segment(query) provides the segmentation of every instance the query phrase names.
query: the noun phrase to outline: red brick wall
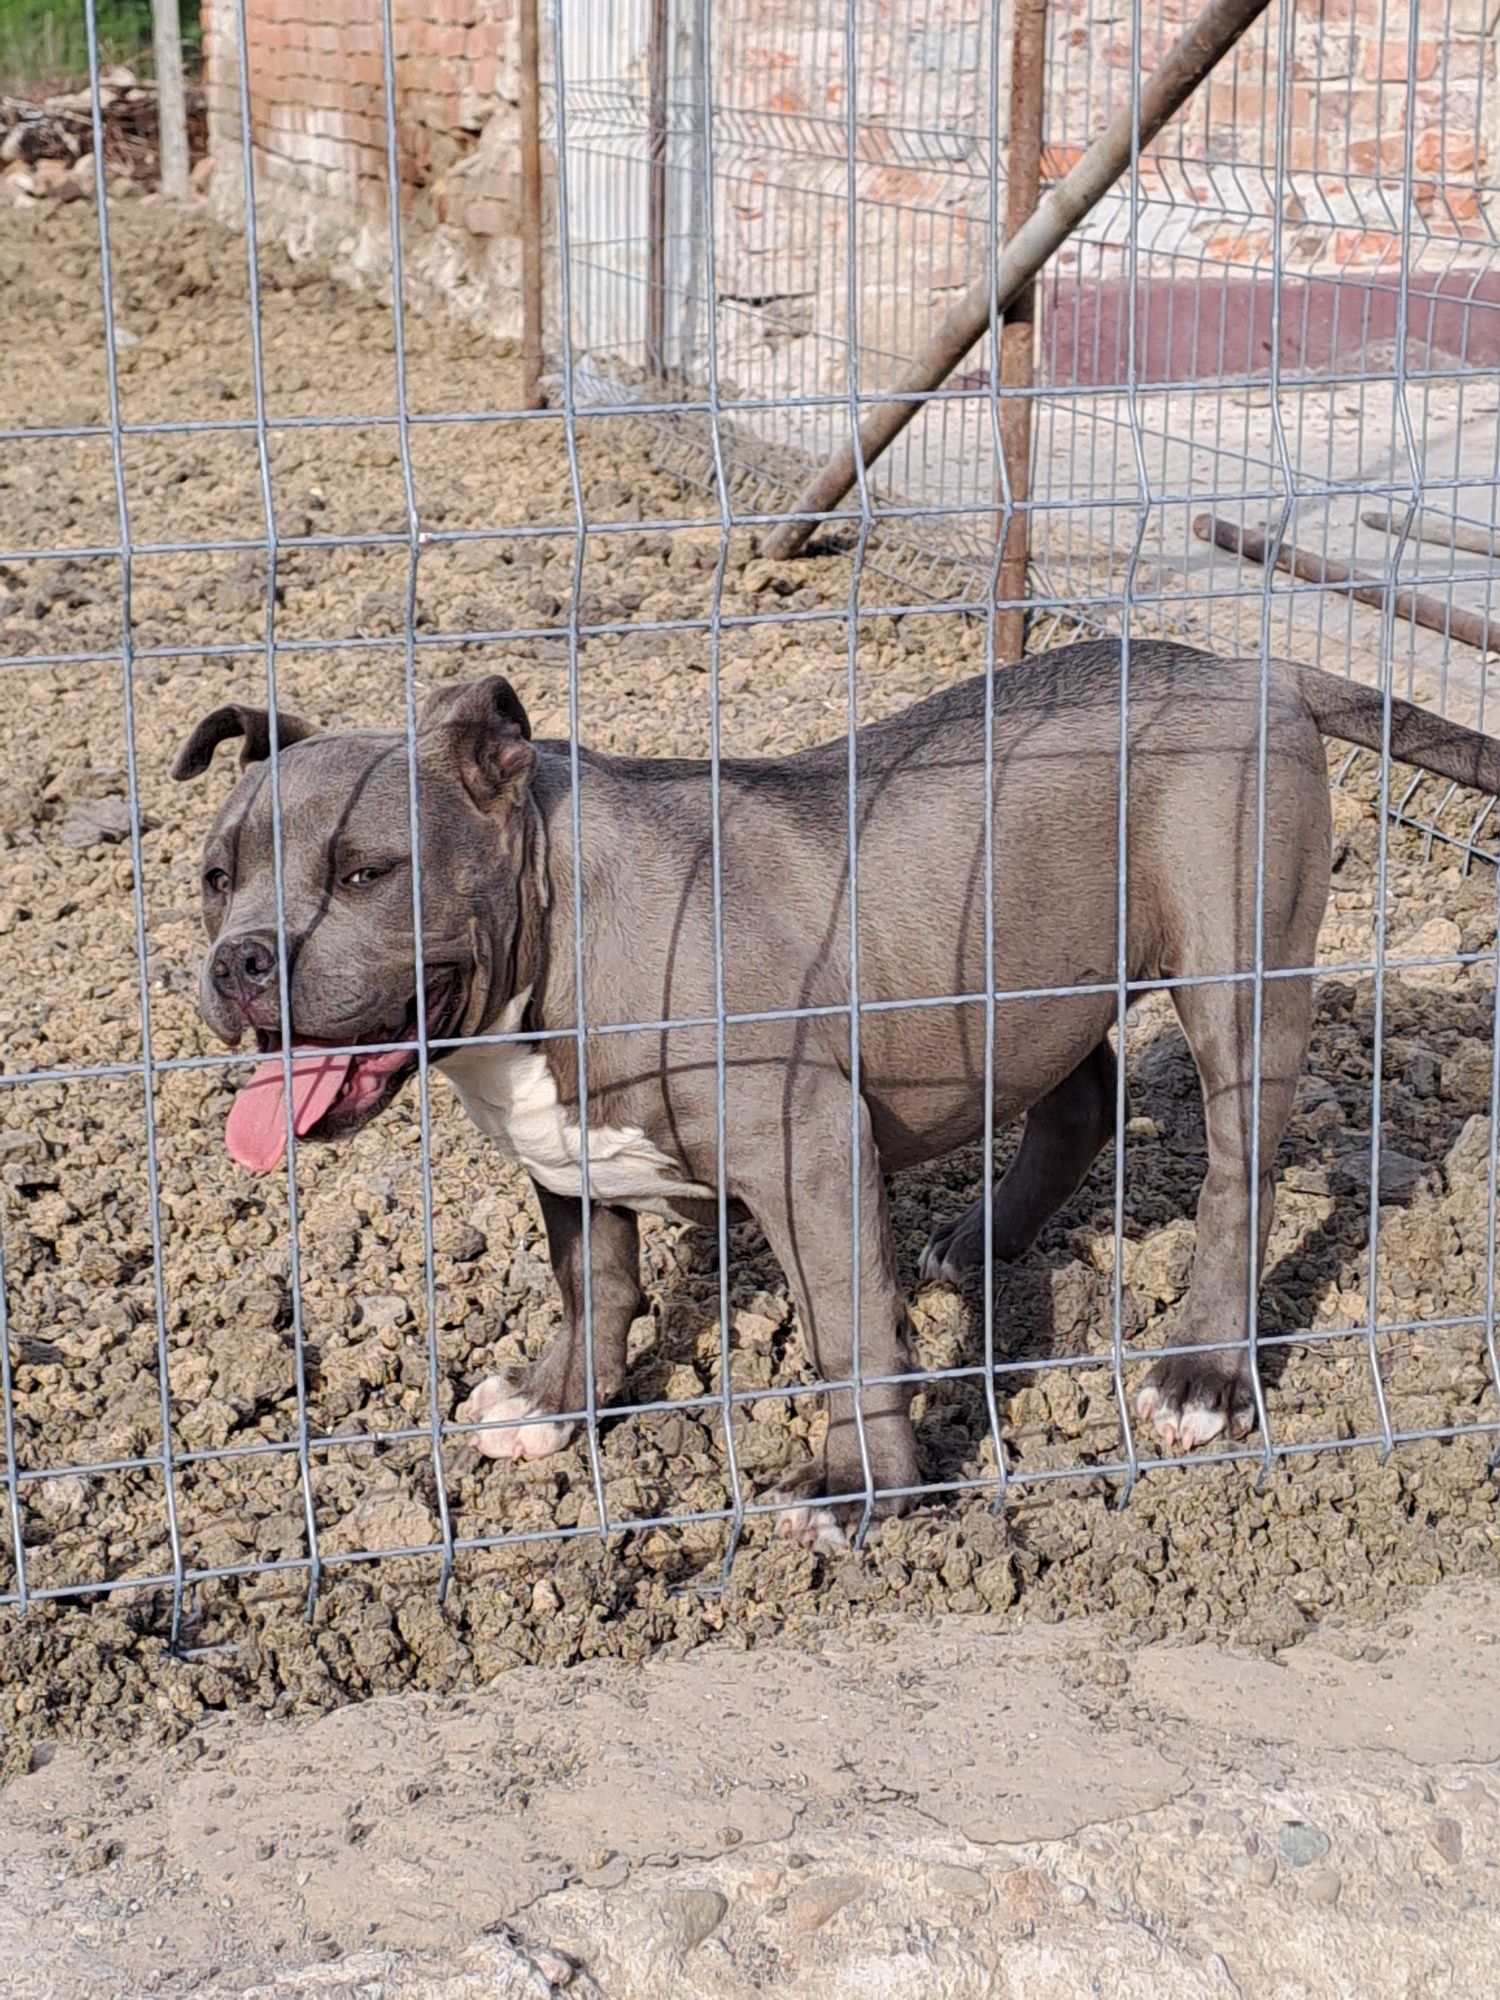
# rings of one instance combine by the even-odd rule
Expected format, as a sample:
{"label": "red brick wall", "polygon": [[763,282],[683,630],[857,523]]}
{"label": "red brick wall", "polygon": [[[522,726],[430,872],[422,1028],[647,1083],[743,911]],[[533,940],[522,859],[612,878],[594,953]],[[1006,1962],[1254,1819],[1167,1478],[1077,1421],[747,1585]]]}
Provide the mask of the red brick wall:
{"label": "red brick wall", "polygon": [[[517,332],[518,95],[515,0],[393,0],[397,161],[409,274],[419,295],[424,285],[464,298],[469,312],[501,333]],[[322,251],[372,274],[383,265],[389,180],[381,15],[376,0],[245,0],[251,130],[254,141],[257,209],[263,227],[304,249]],[[205,58],[216,202],[228,213],[240,205],[240,70],[234,0],[204,0]]]}
{"label": "red brick wall", "polygon": [[[1496,174],[1496,33],[1486,26],[1486,0],[1417,0],[1417,38],[1410,47],[1410,0],[1281,0],[1293,5],[1284,91],[1277,88],[1282,5],[1246,36],[1143,162],[1143,191],[1202,207],[1190,233],[1212,261],[1240,265],[1263,263],[1271,252],[1277,125],[1284,119],[1281,255],[1289,265],[1372,268],[1400,255],[1402,180],[1411,136],[1413,233],[1418,241],[1476,242],[1487,234],[1480,212]],[[1094,0],[1054,0],[1049,166],[1063,171],[1127,90],[1132,47],[1128,12]],[[1139,41],[1143,67],[1150,68],[1202,0],[1165,0]],[[1209,168],[1218,161],[1247,170],[1226,201],[1217,198]],[[1112,90],[1089,80],[1101,67],[1113,76]]]}
{"label": "red brick wall", "polygon": [[[1274,134],[1279,113],[1288,112],[1280,251],[1290,269],[1377,268],[1400,255],[1400,177],[1411,125],[1415,235],[1445,256],[1484,234],[1483,209],[1496,151],[1490,108],[1500,96],[1485,0],[1419,0],[1415,54],[1408,53],[1409,0],[1278,0],[1143,164],[1142,192],[1157,199],[1152,246],[1225,266],[1264,266],[1272,248]],[[516,0],[393,0],[399,168],[410,274],[499,332],[518,330]],[[741,138],[724,149],[741,184],[721,207],[723,292],[806,292],[819,314],[824,271],[842,265],[837,210],[845,87],[844,0],[714,0],[716,93],[741,116]],[[379,10],[374,0],[246,0],[251,111],[262,227],[372,273],[381,263],[387,179]],[[982,132],[992,0],[858,0],[859,92],[870,165],[903,157],[883,140],[903,127]],[[1047,166],[1062,173],[1128,91],[1133,48],[1128,9],[1114,0],[1052,0]],[[947,261],[966,265],[974,228],[963,229],[963,168],[940,152],[918,167],[864,177],[860,253],[910,298],[916,267],[903,257],[905,237],[933,238]],[[205,0],[207,71],[218,194],[228,213],[237,202],[238,79],[234,0]],[[1148,70],[1202,0],[1147,0],[1138,53]],[[581,66],[607,62],[616,0],[595,0],[598,16],[573,12],[594,42]],[[1282,7],[1293,4],[1286,105],[1274,89]],[[967,270],[922,270],[924,305]],[[1122,229],[1118,206],[1089,225],[1111,237]],[[695,0],[669,0],[679,26],[692,17]],[[757,119],[768,121],[764,174],[754,133]],[[912,336],[894,320],[887,345],[903,348]],[[888,214],[891,257],[877,253]],[[941,239],[921,216],[941,218]]]}

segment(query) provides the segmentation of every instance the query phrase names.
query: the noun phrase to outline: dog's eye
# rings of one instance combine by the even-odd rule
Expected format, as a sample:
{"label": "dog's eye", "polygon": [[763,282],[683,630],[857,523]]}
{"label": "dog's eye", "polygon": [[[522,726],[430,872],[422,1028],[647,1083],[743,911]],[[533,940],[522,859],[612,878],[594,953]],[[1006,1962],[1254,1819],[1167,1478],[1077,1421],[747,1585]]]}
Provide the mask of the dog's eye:
{"label": "dog's eye", "polygon": [[343,886],[351,888],[359,888],[371,885],[389,874],[394,864],[389,862],[381,864],[368,864],[352,870],[341,878]]}
{"label": "dog's eye", "polygon": [[226,895],[230,887],[230,878],[224,869],[216,867],[206,871],[204,878],[205,885],[210,892],[216,895]]}

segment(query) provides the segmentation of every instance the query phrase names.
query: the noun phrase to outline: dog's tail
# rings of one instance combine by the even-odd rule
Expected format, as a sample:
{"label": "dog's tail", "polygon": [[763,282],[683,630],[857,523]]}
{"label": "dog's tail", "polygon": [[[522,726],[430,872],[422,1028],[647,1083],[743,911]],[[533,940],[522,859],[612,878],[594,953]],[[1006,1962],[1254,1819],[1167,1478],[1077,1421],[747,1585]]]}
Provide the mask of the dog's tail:
{"label": "dog's tail", "polygon": [[[1391,699],[1390,752],[1393,759],[1488,794],[1500,796],[1500,741],[1445,719],[1402,698]],[[1379,752],[1384,740],[1384,698],[1377,690],[1310,666],[1286,663],[1322,734]]]}

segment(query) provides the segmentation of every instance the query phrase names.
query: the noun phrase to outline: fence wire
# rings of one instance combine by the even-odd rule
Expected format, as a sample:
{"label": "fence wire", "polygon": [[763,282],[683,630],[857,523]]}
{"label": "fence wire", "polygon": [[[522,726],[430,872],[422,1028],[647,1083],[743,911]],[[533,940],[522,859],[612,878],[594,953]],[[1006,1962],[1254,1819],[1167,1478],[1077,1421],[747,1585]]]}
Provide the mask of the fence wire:
{"label": "fence wire", "polygon": [[[556,199],[549,410],[413,408],[408,368],[397,10],[380,4],[393,410],[287,416],[267,396],[251,35],[235,0],[253,418],[127,422],[117,344],[109,194],[96,189],[109,421],[0,430],[7,448],[48,440],[107,446],[117,527],[110,539],[0,551],[4,565],[92,560],[119,567],[119,645],[14,654],[10,670],[118,667],[126,760],[140,1059],[3,1067],[0,1107],[44,1086],[116,1083],[140,1089],[159,1438],[153,1449],[46,1461],[26,1394],[0,1230],[0,1375],[11,1568],[4,1605],[150,1588],[170,1592],[172,1643],[183,1641],[191,1592],[212,1581],[293,1572],[314,1606],[328,1571],[400,1555],[432,1558],[439,1592],[478,1550],[716,1524],[725,1576],[752,1524],[798,1519],[806,1496],[758,1489],[736,1443],[754,1406],[844,1395],[857,1438],[858,1481],[818,1502],[847,1501],[857,1542],[885,1503],[1108,1481],[1123,1503],[1145,1474],[1237,1463],[1257,1476],[1309,1453],[1500,1435],[1500,1413],[1426,1423],[1399,1416],[1383,1368],[1392,1341],[1452,1337],[1473,1347],[1500,1397],[1495,1290],[1500,1031],[1492,1036],[1482,1311],[1381,1312],[1388,978],[1438,971],[1495,988],[1497,946],[1403,953],[1390,945],[1392,837],[1415,828],[1429,859],[1494,862],[1493,803],[1392,760],[1392,700],[1399,694],[1482,729],[1490,719],[1488,653],[1455,635],[1456,616],[1490,617],[1500,533],[1500,256],[1487,177],[1495,30],[1459,0],[1384,1],[1369,20],[1279,2],[1160,140],[1143,149],[1043,280],[1029,490],[1017,499],[1003,453],[998,316],[966,364],[821,527],[839,601],[736,613],[725,596],[759,532],[791,517],[806,476],[888,396],[957,290],[995,263],[1005,215],[1010,9],[994,0],[927,0],[897,12],[868,0],[625,0],[615,9],[551,0],[546,94]],[[425,658],[505,661],[507,648],[563,640],[568,748],[568,1019],[466,1035],[430,1032],[423,869],[412,868],[425,1422],[328,1428],[317,1423],[292,1083],[295,1031],[283,746],[270,749],[294,1435],[190,1445],[174,1385],[158,1092],[174,1076],[243,1071],[265,1055],[165,1046],[153,1012],[136,700],[143,670],[205,660],[257,669],[273,712],[284,657],[380,652],[399,662],[410,855],[423,852],[418,716]],[[546,1417],[582,1426],[592,1518],[509,1524],[506,1465],[489,1480],[490,1525],[465,1532],[449,1496],[453,1452],[538,1416],[457,1418],[441,1344],[435,1225],[442,1179],[430,1080],[460,1048],[568,1053],[577,1075],[582,1402]],[[647,633],[700,638],[707,683],[711,1006],[601,1019],[590,910],[588,641]],[[1067,984],[1006,985],[999,970],[996,815],[1000,552],[1019,513],[1031,534],[1031,650],[1055,636],[1111,634],[1120,661],[1113,964]],[[749,1010],[730,1005],[735,933],[726,878],[723,668],[728,637],[767,626],[844,634],[845,997]],[[892,998],[866,984],[861,913],[884,887],[861,852],[860,728],[892,707],[866,657],[869,630],[933,618],[982,635],[982,987]],[[711,1037],[718,1383],[693,1396],[598,1396],[590,1132],[609,1112],[591,1081],[623,1035],[698,1046]],[[1130,1015],[1142,1000],[1250,995],[1249,1318],[1204,1342],[1140,1341],[1127,1312]],[[1164,634],[1259,659],[1252,962],[1223,971],[1140,978],[1130,956],[1133,723],[1139,646]],[[1010,1358],[996,1322],[998,1036],[1004,1008],[1091,999],[1108,1004],[1115,1034],[1108,1325],[1091,1351]],[[736,1387],[732,1336],[738,1160],[736,1044],[773,1024],[846,1032],[846,1141],[850,1369],[819,1376],[813,1330],[803,1380]],[[981,1275],[974,1359],[941,1366],[868,1366],[870,1273],[886,1255],[861,1044],[872,1023],[926,1009],[982,1018]],[[1365,1314],[1351,1325],[1261,1326],[1263,1028],[1267,998],[1304,979],[1371,983]],[[1382,694],[1382,747],[1345,757],[1336,775],[1377,808],[1370,951],[1292,967],[1267,962],[1271,661],[1282,654],[1334,669]],[[1139,129],[1142,82],[1186,19],[1180,7],[1134,0],[1127,21],[1079,3],[1051,8],[1043,179],[1061,175],[1123,101]],[[426,426],[487,426],[498,441],[540,422],[566,460],[570,518],[454,528],[425,517],[414,443]],[[232,538],[135,539],[126,467],[132,439],[199,435],[253,446],[261,515]],[[31,1504],[49,1482],[124,1474],[160,1482],[165,1565],[38,1581]],[[273,450],[280,435],[343,431],[395,439],[402,527],[291,534],[277,516]],[[528,625],[428,630],[419,617],[423,564],[471,543],[493,552],[549,539],[572,548],[566,613]],[[218,643],[141,644],[131,595],[136,564],[158,556],[264,558],[264,632]],[[717,1419],[723,1502],[624,1515],[609,1506],[603,1428],[626,1418],[701,1411]],[[336,1455],[399,1446],[426,1453],[437,1535],[388,1547],[327,1547],[318,1470]],[[285,638],[278,619],[278,563],[291,552],[388,549],[403,562],[399,630]],[[245,1458],[294,1467],[301,1546],[280,1556],[212,1563],[190,1558],[191,1476]],[[882,1481],[869,1434],[880,1393],[951,1383],[980,1391],[989,1459],[955,1476]],[[590,543],[644,533],[715,538],[707,606],[672,617],[586,616]],[[1133,1400],[1152,1362],[1209,1353],[1246,1357],[1254,1425],[1185,1455],[1157,1447]],[[1022,1381],[1103,1368],[1118,1428],[1112,1448],[1040,1465],[1017,1455],[1008,1399]],[[1286,1436],[1265,1361],[1337,1346],[1363,1354],[1373,1419]],[[591,514],[582,459],[587,428],[624,421],[681,486],[678,512],[625,522]],[[1337,124],[1328,90],[1373,41],[1366,137]],[[1203,512],[1266,536],[1258,570],[1193,528]],[[1450,616],[1423,628],[1397,600],[1436,592]],[[86,0],[97,155],[103,157],[93,0]],[[1379,604],[1360,601],[1339,562],[1379,585]],[[366,1039],[329,1055],[404,1050]]]}

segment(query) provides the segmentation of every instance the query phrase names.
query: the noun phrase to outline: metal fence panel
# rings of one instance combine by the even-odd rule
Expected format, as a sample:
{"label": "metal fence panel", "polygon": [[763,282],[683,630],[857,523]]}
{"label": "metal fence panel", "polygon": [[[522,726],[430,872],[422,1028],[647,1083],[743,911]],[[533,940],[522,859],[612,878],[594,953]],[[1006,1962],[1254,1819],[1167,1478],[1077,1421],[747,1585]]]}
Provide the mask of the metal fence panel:
{"label": "metal fence panel", "polygon": [[[154,1587],[170,1593],[172,1643],[183,1639],[189,1593],[214,1580],[285,1571],[306,1579],[310,1608],[330,1570],[399,1554],[431,1556],[439,1595],[477,1549],[708,1524],[721,1532],[724,1577],[746,1535],[804,1504],[759,1488],[736,1443],[751,1406],[850,1391],[860,1473],[850,1526],[860,1541],[882,1502],[984,1490],[1001,1509],[1023,1488],[1107,1480],[1123,1502],[1142,1477],[1180,1464],[1244,1464],[1260,1481],[1299,1454],[1500,1434],[1495,1255],[1500,1036],[1490,1072],[1483,1312],[1386,1311],[1381,1292],[1393,836],[1413,826],[1467,870],[1493,858],[1492,807],[1453,782],[1404,771],[1391,752],[1396,695],[1482,728],[1489,721],[1488,654],[1457,637],[1453,615],[1490,616],[1500,474],[1494,383],[1500,303],[1485,164],[1493,30],[1442,0],[1381,14],[1373,141],[1337,129],[1319,80],[1348,74],[1340,25],[1280,0],[1165,138],[1143,151],[1043,282],[1030,495],[1017,501],[1004,464],[997,325],[885,460],[865,466],[823,545],[840,601],[730,609],[729,585],[817,463],[850,437],[926,340],[946,298],[995,261],[1004,213],[1010,10],[994,0],[932,0],[898,11],[869,0],[648,0],[613,10],[552,0],[548,107],[558,203],[551,410],[418,408],[409,385],[394,0],[380,0],[393,358],[388,410],[286,416],[267,396],[248,34],[237,13],[252,415],[228,421],[129,422],[122,394],[107,189],[97,183],[108,422],[8,428],[6,445],[69,441],[105,449],[116,524],[108,542],[7,550],[5,562],[105,559],[119,566],[119,645],[0,659],[12,669],[118,666],[128,802],[140,1057],[3,1069],[5,1096],[50,1084],[139,1089],[148,1235],[158,1432],[152,1448],[74,1463],[34,1457],[0,1239],[0,1373],[10,1565],[0,1604]],[[431,659],[445,679],[518,643],[562,640],[569,740],[566,827],[572,1020],[432,1036],[422,867],[412,869],[425,1421],[327,1430],[316,1421],[295,1115],[283,747],[270,750],[286,1164],[284,1213],[294,1434],[190,1445],[174,1384],[159,1093],[169,1082],[262,1060],[166,1045],[154,1018],[136,710],[142,673],[191,660],[238,661],[275,712],[284,657],[374,652],[399,665],[410,854],[422,854],[419,704]],[[449,1498],[452,1452],[527,1416],[455,1418],[440,1340],[432,1073],[473,1043],[567,1055],[577,1072],[585,1397],[563,1416],[584,1426],[588,1499],[569,1518],[515,1527],[497,1471],[488,1523],[464,1525]],[[998,973],[996,754],[1000,551],[1018,509],[1031,527],[1031,638],[1112,634],[1120,656],[1114,961],[1065,986],[1006,986]],[[710,1006],[612,1020],[595,1005],[590,937],[588,644],[597,637],[695,634],[706,675]],[[764,628],[843,634],[839,711],[827,724],[846,750],[842,998],[737,1009],[724,830],[726,645]],[[893,705],[867,666],[867,635],[910,616],[983,633],[982,989],[892,997],[865,982],[861,910],[883,887],[862,855],[859,730]],[[692,1396],[598,1395],[590,1131],[609,1116],[590,1080],[622,1038],[696,1047],[711,1045],[718,1380]],[[1127,1311],[1130,1013],[1143,999],[1250,995],[1249,1323],[1198,1349],[1141,1344]],[[1130,960],[1133,657],[1157,635],[1181,635],[1260,662],[1252,955],[1228,971],[1139,977]],[[737,1136],[731,1075],[752,1031],[837,1021],[847,1041],[850,1376],[736,1386],[731,1335]],[[997,1032],[1005,1008],[1090,996],[1109,1003],[1116,1045],[1109,1313],[1091,1348],[1018,1360],[1004,1351],[995,1306]],[[878,1257],[865,1190],[880,1179],[860,1084],[871,1021],[916,1009],[963,1010],[981,1022],[983,1274],[969,1359],[891,1372],[868,1366],[863,1277]],[[1369,1218],[1358,1320],[1273,1330],[1259,1324],[1265,1014],[1291,979],[1370,984],[1368,1166],[1357,1194]],[[1383,745],[1340,769],[1378,808],[1369,951],[1286,967],[1265,950],[1272,658],[1284,653],[1380,690]],[[1139,124],[1142,80],[1181,23],[1179,10],[1135,0],[1126,24],[1089,5],[1053,8],[1043,170],[1053,180],[1124,101]],[[426,429],[549,424],[568,467],[566,517],[448,528],[424,514],[419,458]],[[137,540],[128,475],[132,441],[175,431],[248,444],[260,509],[231,540]],[[161,1562],[39,1583],[28,1532],[34,1496],[49,1481],[111,1474],[160,1482]],[[383,435],[401,491],[399,527],[291,533],[278,512],[275,452],[288,435]],[[721,1500],[642,1514],[610,1511],[601,1428],[613,1415],[711,1411],[724,1461]],[[450,631],[423,622],[423,585],[434,558],[476,542],[497,552],[550,539],[568,547],[567,601],[533,625]],[[260,559],[263,629],[216,645],[141,643],[131,592],[139,563],[161,555]],[[390,1547],[327,1545],[318,1478],[336,1456],[382,1445],[425,1454],[436,1534]],[[985,1443],[960,1473],[882,1486],[867,1435],[870,1392],[967,1382],[982,1394]],[[1207,1349],[1248,1357],[1254,1425],[1178,1460],[1133,1412],[1150,1361]],[[278,611],[279,567],[288,554],[384,549],[401,571],[396,628],[287,638]],[[284,1466],[303,1530],[287,1553],[210,1561],[190,1553],[195,1475],[239,1458]],[[613,535],[713,536],[706,591],[671,618],[589,611],[590,551]],[[1109,1448],[1042,1464],[1017,1457],[1009,1405],[1019,1380],[1102,1371],[1117,1428]],[[1265,1358],[1330,1343],[1358,1346],[1369,1374],[1366,1418],[1285,1436]],[[1472,1344],[1494,1392],[1476,1414],[1428,1422],[1393,1409],[1385,1370],[1393,1342],[1442,1335]],[[589,426],[628,421],[681,485],[677,515],[625,520],[591,512],[584,466]],[[1396,974],[1449,969],[1493,994],[1495,948],[1398,957]],[[1401,591],[1439,593],[1448,625],[1422,627]],[[1472,102],[1442,85],[1471,47],[1481,58]],[[1419,136],[1415,90],[1435,47],[1432,121]],[[102,158],[98,55],[88,0],[96,141]],[[1380,601],[1360,600],[1338,561],[1368,574]],[[1247,532],[1265,535],[1258,568],[1236,555]]]}

